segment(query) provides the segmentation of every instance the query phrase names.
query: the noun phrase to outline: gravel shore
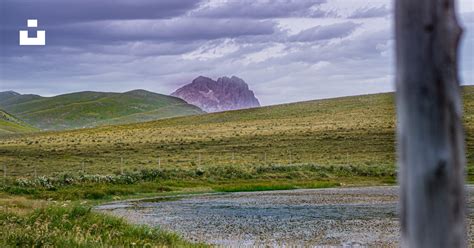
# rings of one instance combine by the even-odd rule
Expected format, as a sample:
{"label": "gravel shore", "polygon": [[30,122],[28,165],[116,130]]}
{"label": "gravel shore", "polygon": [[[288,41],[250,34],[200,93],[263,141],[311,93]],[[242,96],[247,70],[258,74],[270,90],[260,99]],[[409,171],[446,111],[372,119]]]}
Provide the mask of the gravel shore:
{"label": "gravel shore", "polygon": [[[365,188],[345,188],[255,192],[219,194],[211,194],[150,199],[141,201],[118,202],[100,206],[97,210],[123,217],[134,223],[156,226],[179,233],[188,240],[228,247],[283,246],[297,246],[312,247],[325,246],[348,247],[398,247],[399,227],[397,215],[398,187],[367,187]],[[469,226],[472,230],[473,208],[473,199],[469,197]],[[469,194],[474,189],[469,187]]]}

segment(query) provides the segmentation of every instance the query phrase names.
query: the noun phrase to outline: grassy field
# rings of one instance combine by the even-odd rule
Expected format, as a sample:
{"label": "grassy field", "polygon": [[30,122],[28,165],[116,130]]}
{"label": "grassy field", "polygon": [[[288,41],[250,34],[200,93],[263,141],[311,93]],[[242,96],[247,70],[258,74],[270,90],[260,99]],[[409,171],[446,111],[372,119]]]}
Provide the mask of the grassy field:
{"label": "grassy field", "polygon": [[[70,173],[82,171],[89,174],[106,174],[147,169],[193,169],[227,165],[237,167],[278,164],[355,165],[353,166],[367,165],[395,167],[395,141],[394,137],[395,121],[393,94],[379,94],[373,95],[307,102],[245,110],[168,119],[159,121],[120,126],[115,126],[60,132],[48,132],[0,138],[0,165],[7,165],[9,175],[26,177],[35,175],[51,175],[55,173]],[[474,156],[473,147],[474,88],[469,87],[464,89],[468,161]]]}
{"label": "grassy field", "polygon": [[120,93],[92,92],[81,92],[62,95],[51,97],[43,97],[35,95],[23,95],[13,92],[0,92],[0,108],[4,109],[29,123],[43,130],[56,130],[89,127],[105,125],[132,123],[154,120],[179,116],[183,116],[203,113],[200,109],[180,99],[173,97],[154,93],[142,90],[135,90],[130,92]]}
{"label": "grassy field", "polygon": [[394,166],[394,123],[393,100],[391,94],[376,95],[307,102],[254,109],[185,117],[137,124],[60,132],[50,132],[0,138],[0,164],[9,166],[9,174],[16,176],[32,176],[36,168],[38,175],[49,175],[53,173],[85,171],[90,174],[116,173],[122,170],[133,171],[144,169],[169,168],[192,169],[203,167],[229,165],[238,167],[255,165],[311,163],[321,165],[363,165]]}
{"label": "grassy field", "polygon": [[[393,93],[313,101],[245,110],[175,118],[144,123],[68,131],[10,135],[0,137],[0,165],[0,169],[6,169],[7,176],[2,185],[0,198],[9,210],[0,217],[3,225],[15,230],[16,236],[11,237],[10,232],[2,231],[0,237],[9,246],[16,244],[38,245],[47,242],[61,246],[99,246],[112,247],[117,245],[107,233],[116,231],[131,234],[118,241],[129,247],[141,236],[155,246],[191,245],[177,237],[155,229],[150,230],[132,226],[110,217],[91,212],[86,209],[104,201],[184,193],[249,191],[372,185],[390,185],[396,183],[395,148],[395,119]],[[42,232],[40,228],[22,229],[41,218],[53,218],[66,214],[64,221],[51,221],[51,226],[64,229],[63,222],[71,222],[80,234],[92,224],[88,219],[92,219],[99,224],[96,231],[86,238],[78,234],[68,233],[63,240],[57,240],[50,230]],[[474,87],[464,87],[464,94],[469,180],[473,182],[474,170],[472,160],[474,153]],[[76,221],[68,218],[78,212],[85,217]],[[17,199],[29,202],[25,207],[14,203]],[[32,211],[34,204],[40,204],[39,210]],[[36,230],[32,235],[27,230]],[[155,234],[147,236],[142,232]],[[111,222],[119,224],[103,224]]]}
{"label": "grassy field", "polygon": [[0,135],[12,134],[17,133],[21,133],[38,131],[39,130],[22,121],[10,114],[9,114],[2,110],[0,110]]}
{"label": "grassy field", "polygon": [[84,202],[59,202],[32,200],[22,197],[16,197],[0,195],[0,242],[0,247],[109,247],[206,247],[202,244],[191,244],[177,235],[159,229],[132,225],[121,219],[91,211],[90,203]]}

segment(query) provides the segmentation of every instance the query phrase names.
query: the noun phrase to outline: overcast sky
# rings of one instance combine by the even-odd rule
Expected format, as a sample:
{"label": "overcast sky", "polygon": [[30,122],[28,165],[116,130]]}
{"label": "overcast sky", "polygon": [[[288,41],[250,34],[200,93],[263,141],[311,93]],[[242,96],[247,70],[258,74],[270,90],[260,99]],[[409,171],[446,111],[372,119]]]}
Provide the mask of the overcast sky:
{"label": "overcast sky", "polygon": [[[48,96],[70,92],[89,90],[121,92],[139,88],[161,93],[168,94],[201,74],[212,78],[235,75],[244,79],[254,91],[262,104],[266,105],[331,97],[389,91],[393,90],[393,2],[385,0],[295,0],[267,1],[247,0],[213,0],[209,1],[185,0],[0,0],[0,91],[13,90],[23,93],[33,93]],[[474,2],[470,0],[458,1],[458,10],[465,32],[461,50],[461,80],[463,84],[474,84]],[[47,31],[47,45],[43,47],[27,47],[18,45],[18,30],[26,28],[27,18],[38,18],[40,28]]]}

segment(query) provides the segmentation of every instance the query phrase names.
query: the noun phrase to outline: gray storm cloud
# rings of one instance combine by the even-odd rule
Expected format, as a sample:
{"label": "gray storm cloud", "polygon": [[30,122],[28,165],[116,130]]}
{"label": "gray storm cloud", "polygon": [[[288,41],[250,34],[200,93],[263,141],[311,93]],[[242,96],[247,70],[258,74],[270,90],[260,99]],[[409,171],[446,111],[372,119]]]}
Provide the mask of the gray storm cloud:
{"label": "gray storm cloud", "polygon": [[329,11],[324,11],[319,8],[321,5],[327,2],[326,0],[307,0],[303,1],[299,0],[275,1],[266,1],[244,0],[239,1],[230,0],[226,1],[219,1],[216,6],[205,6],[195,11],[192,15],[199,16],[221,18],[250,18],[261,19],[272,18],[295,17],[325,17],[333,13]]}
{"label": "gray storm cloud", "polygon": [[96,21],[101,20],[162,19],[180,16],[195,8],[200,4],[200,0],[162,0],[158,1],[154,0],[76,0],[43,0],[39,1],[33,0],[2,0],[1,6],[3,10],[1,20],[2,24],[16,26],[27,18],[39,18],[44,25],[59,25],[71,23]]}
{"label": "gray storm cloud", "polygon": [[[0,90],[15,90],[20,92],[49,95],[82,90],[123,91],[141,88],[162,93],[169,93],[201,74],[214,78],[226,75],[236,75],[246,80],[264,105],[347,95],[388,91],[392,90],[393,76],[393,39],[392,35],[391,4],[383,0],[365,1],[361,0],[341,1],[311,0],[305,1],[295,0],[275,1],[259,0],[229,1],[215,0],[101,0],[0,0]],[[472,33],[474,26],[469,0],[462,0],[460,9],[465,31],[461,57],[462,79],[464,83],[474,83],[472,54],[474,41]],[[24,29],[28,18],[37,18],[41,29],[47,30],[47,45],[43,47],[18,47],[18,30]]]}
{"label": "gray storm cloud", "polygon": [[350,18],[356,19],[361,18],[370,18],[383,17],[387,16],[391,13],[389,9],[384,5],[376,7],[370,7],[360,8],[353,12],[349,17]]}
{"label": "gray storm cloud", "polygon": [[325,40],[343,38],[348,36],[355,31],[355,30],[359,25],[355,23],[351,22],[344,22],[342,23],[338,23],[325,26],[319,26],[313,27],[309,29],[304,30],[297,34],[290,37],[289,41],[309,42],[321,40]]}

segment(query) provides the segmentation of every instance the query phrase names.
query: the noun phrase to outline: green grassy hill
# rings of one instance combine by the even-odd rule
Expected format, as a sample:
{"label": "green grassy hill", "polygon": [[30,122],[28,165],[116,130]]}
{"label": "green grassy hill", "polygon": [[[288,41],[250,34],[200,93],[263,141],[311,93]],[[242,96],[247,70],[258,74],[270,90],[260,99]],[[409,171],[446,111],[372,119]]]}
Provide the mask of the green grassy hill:
{"label": "green grassy hill", "polygon": [[18,133],[37,131],[38,130],[33,127],[13,116],[9,114],[2,110],[0,110],[0,135]]}
{"label": "green grassy hill", "polygon": [[[10,164],[19,175],[31,173],[33,163],[45,175],[53,172],[78,171],[84,161],[88,173],[111,173],[119,171],[124,168],[131,171],[150,168],[179,169],[194,171],[226,166],[245,169],[253,166],[311,164],[326,166],[344,166],[349,165],[357,167],[373,166],[395,170],[395,118],[393,94],[389,93],[304,102],[252,109],[166,119],[144,123],[69,131],[38,133],[0,139],[0,163]],[[464,92],[468,161],[473,161],[474,153],[474,87],[465,87]],[[288,171],[298,176],[305,177],[305,173]],[[120,157],[125,160],[122,166]]]}
{"label": "green grassy hill", "polygon": [[43,97],[35,95],[23,95],[13,92],[4,92],[0,93],[0,107],[39,128],[45,130],[52,130],[71,129],[106,125],[131,123],[155,120],[165,118],[190,115],[203,113],[200,109],[177,98],[141,90],[129,91],[131,92],[121,93],[83,92],[61,95],[53,97]]}

